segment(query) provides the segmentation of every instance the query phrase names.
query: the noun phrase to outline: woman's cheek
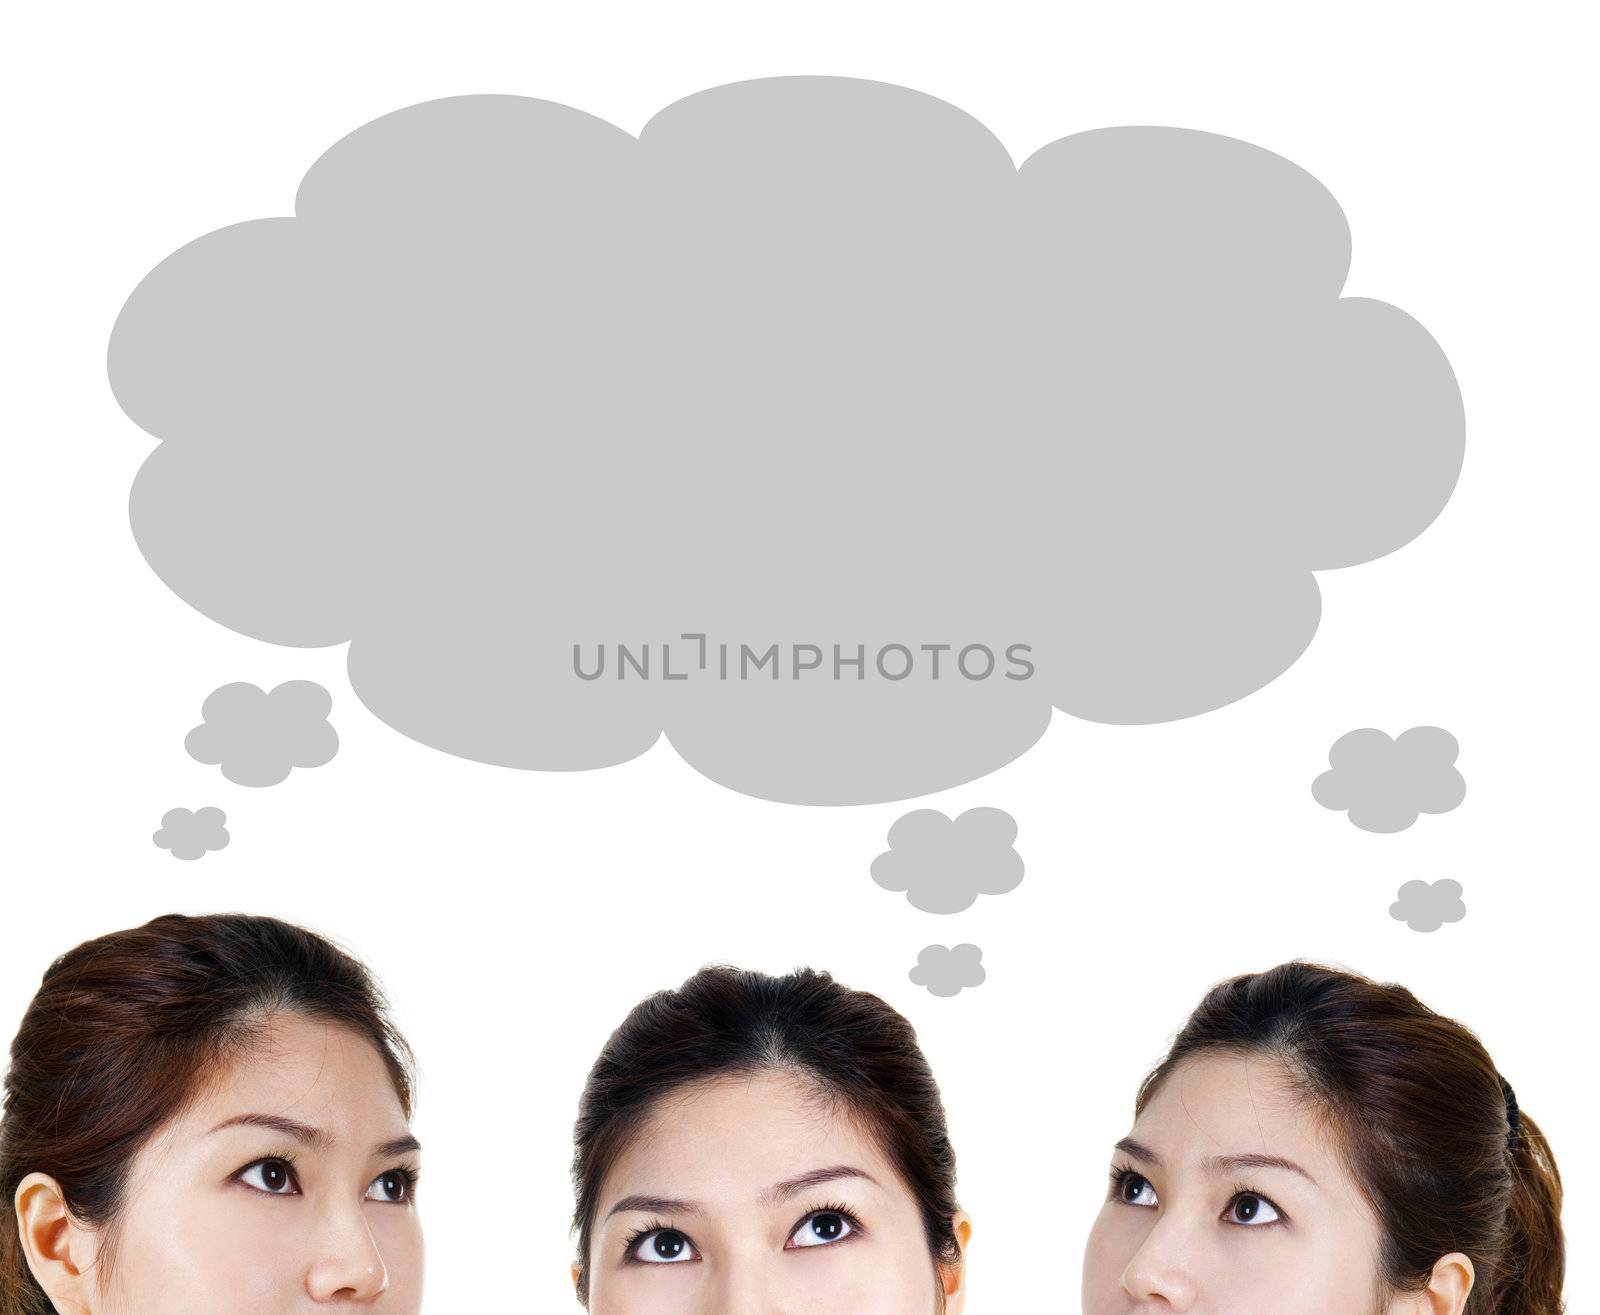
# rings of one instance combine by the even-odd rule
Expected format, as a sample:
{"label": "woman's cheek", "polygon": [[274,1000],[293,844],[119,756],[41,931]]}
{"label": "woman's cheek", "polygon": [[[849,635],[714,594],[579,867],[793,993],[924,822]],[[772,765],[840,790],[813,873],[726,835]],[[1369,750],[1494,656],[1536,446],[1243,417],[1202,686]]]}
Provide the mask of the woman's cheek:
{"label": "woman's cheek", "polygon": [[380,1204],[371,1208],[388,1212],[378,1215],[372,1226],[375,1239],[389,1279],[389,1289],[385,1297],[392,1315],[418,1315],[422,1308],[425,1251],[420,1220],[414,1209]]}
{"label": "woman's cheek", "polygon": [[262,1211],[227,1200],[200,1208],[175,1203],[168,1209],[156,1209],[153,1202],[141,1202],[142,1209],[124,1216],[104,1315],[216,1315],[219,1293],[229,1293],[228,1309],[244,1315],[281,1310],[287,1293],[303,1292],[303,1282],[285,1248],[283,1230],[262,1217]]}
{"label": "woman's cheek", "polygon": [[933,1315],[937,1308],[937,1284],[926,1247],[918,1245],[912,1252],[889,1255],[871,1245],[843,1243],[831,1255],[790,1256],[800,1277],[792,1299],[795,1310],[815,1310],[820,1315]]}
{"label": "woman's cheek", "polygon": [[1290,1310],[1309,1315],[1345,1315],[1372,1310],[1375,1294],[1358,1272],[1324,1263],[1326,1258],[1313,1253],[1305,1255],[1290,1246],[1259,1256],[1246,1272],[1236,1272],[1231,1281],[1231,1290],[1224,1295],[1230,1309],[1239,1311],[1241,1315],[1261,1315]]}
{"label": "woman's cheek", "polygon": [[613,1276],[605,1276],[592,1288],[589,1315],[695,1315],[700,1308],[700,1276],[691,1272],[676,1273],[658,1272],[640,1267],[626,1269]]}
{"label": "woman's cheek", "polygon": [[1121,1286],[1121,1277],[1138,1246],[1138,1218],[1128,1218],[1126,1209],[1108,1204],[1103,1207],[1092,1228],[1085,1250],[1082,1291],[1083,1315],[1114,1315],[1127,1307],[1127,1301]]}

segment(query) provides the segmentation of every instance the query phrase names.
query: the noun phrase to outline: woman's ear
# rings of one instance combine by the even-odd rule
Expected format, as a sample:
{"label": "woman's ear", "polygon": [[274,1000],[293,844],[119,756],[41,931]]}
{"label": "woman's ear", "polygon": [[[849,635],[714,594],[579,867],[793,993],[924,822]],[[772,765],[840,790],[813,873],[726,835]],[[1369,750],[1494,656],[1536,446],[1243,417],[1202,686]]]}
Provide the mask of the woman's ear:
{"label": "woman's ear", "polygon": [[1475,1271],[1472,1261],[1463,1253],[1450,1253],[1436,1262],[1424,1297],[1426,1303],[1423,1308],[1427,1315],[1462,1315],[1475,1280]]}
{"label": "woman's ear", "polygon": [[972,1232],[971,1220],[965,1211],[958,1211],[952,1218],[952,1227],[960,1248],[960,1256],[954,1263],[943,1266],[941,1272],[945,1302],[944,1315],[961,1315],[964,1306],[966,1291],[966,1256]]}
{"label": "woman's ear", "polygon": [[1462,1253],[1450,1253],[1438,1260],[1432,1270],[1427,1286],[1418,1294],[1402,1298],[1390,1306],[1395,1315],[1462,1315],[1475,1280],[1475,1270],[1471,1259]]}
{"label": "woman's ear", "polygon": [[21,1179],[14,1198],[14,1210],[24,1253],[31,1272],[60,1315],[90,1315],[88,1273],[95,1249],[94,1237],[72,1218],[60,1185],[50,1176],[35,1172]]}

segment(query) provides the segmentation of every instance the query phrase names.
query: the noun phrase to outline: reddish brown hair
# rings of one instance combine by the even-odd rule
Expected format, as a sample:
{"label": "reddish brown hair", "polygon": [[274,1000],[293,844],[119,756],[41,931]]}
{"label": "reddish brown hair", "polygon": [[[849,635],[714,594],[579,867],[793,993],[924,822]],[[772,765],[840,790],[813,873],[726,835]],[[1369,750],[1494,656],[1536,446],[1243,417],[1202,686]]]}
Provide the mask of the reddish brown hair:
{"label": "reddish brown hair", "polygon": [[1479,1039],[1464,1026],[1429,1009],[1404,988],[1316,964],[1296,962],[1222,982],[1206,996],[1180,1033],[1166,1059],[1146,1078],[1137,1098],[1140,1111],[1166,1079],[1187,1060],[1211,1052],[1260,1052],[1277,1058],[1334,1129],[1357,1181],[1375,1210],[1384,1237],[1379,1275],[1391,1292],[1414,1293],[1425,1288],[1436,1261],[1452,1251],[1467,1255],[1477,1272],[1466,1315],[1561,1315],[1566,1251],[1560,1220],[1561,1181],[1550,1147],[1537,1125],[1523,1112]]}
{"label": "reddish brown hair", "polygon": [[408,1118],[413,1100],[412,1053],[387,1019],[384,1001],[363,965],[310,931],[270,918],[233,914],[198,917],[170,915],[84,943],[56,960],[47,971],[13,1042],[0,1124],[0,1315],[53,1315],[53,1306],[31,1275],[20,1241],[13,1203],[20,1180],[35,1171],[57,1180],[73,1217],[91,1227],[108,1227],[117,1216],[135,1153],[227,1063],[248,1051],[274,1013],[291,1012],[347,1026],[373,1043],[383,1057]]}
{"label": "reddish brown hair", "polygon": [[[717,964],[703,969],[676,990],[658,992],[636,1006],[609,1039],[588,1077],[576,1126],[573,1175],[577,1198],[574,1227],[579,1236],[579,1298],[587,1304],[592,1230],[605,1176],[665,1096],[689,1084],[721,1076],[775,1069],[792,1071],[814,1082],[870,1127],[918,1203],[934,1268],[960,1260],[961,1248],[952,1223],[956,1213],[955,1160],[939,1092],[910,1022],[877,996],[840,985],[824,972],[804,968],[781,978]],[[934,1281],[942,1309],[943,1286]]]}

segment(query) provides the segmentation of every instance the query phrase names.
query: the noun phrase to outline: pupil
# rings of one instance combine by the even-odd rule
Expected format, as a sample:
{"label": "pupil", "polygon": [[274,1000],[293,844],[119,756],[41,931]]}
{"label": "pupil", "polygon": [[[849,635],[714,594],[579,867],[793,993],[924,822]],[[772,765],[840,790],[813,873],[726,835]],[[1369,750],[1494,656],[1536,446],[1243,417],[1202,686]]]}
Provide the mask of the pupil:
{"label": "pupil", "polygon": [[1128,1178],[1124,1185],[1124,1196],[1126,1200],[1134,1201],[1141,1195],[1144,1185],[1144,1180],[1136,1175]]}
{"label": "pupil", "polygon": [[682,1252],[684,1240],[681,1234],[670,1232],[663,1232],[657,1236],[654,1245],[655,1249],[660,1256],[667,1259],[674,1259]]}
{"label": "pupil", "polygon": [[1240,1199],[1237,1208],[1237,1215],[1247,1222],[1255,1217],[1259,1211],[1259,1202],[1257,1198],[1249,1196]]}
{"label": "pupil", "polygon": [[399,1180],[397,1176],[392,1174],[386,1174],[383,1180],[383,1188],[387,1195],[394,1196],[399,1195],[401,1189]]}
{"label": "pupil", "polygon": [[812,1225],[814,1233],[826,1240],[831,1240],[839,1236],[843,1229],[843,1221],[841,1217],[835,1214],[825,1214],[815,1217]]}
{"label": "pupil", "polygon": [[265,1167],[265,1174],[267,1185],[271,1188],[276,1189],[282,1186],[284,1178],[282,1165],[270,1164]]}

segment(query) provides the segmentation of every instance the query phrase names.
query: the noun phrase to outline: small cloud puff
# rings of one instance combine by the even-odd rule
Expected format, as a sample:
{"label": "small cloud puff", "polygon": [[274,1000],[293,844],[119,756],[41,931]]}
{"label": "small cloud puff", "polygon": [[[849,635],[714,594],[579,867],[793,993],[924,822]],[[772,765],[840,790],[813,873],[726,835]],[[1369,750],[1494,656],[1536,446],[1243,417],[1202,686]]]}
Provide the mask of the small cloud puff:
{"label": "small cloud puff", "polygon": [[1023,879],[1024,867],[1020,854],[1013,847],[1018,827],[1010,815],[997,808],[973,808],[953,820],[939,810],[923,809],[906,813],[891,826],[887,837],[890,848],[876,857],[869,868],[875,883],[888,890],[906,892],[908,901],[919,910],[950,915],[971,908],[980,894],[997,895],[1013,891]]}
{"label": "small cloud puff", "polygon": [[951,997],[970,987],[976,987],[985,981],[987,974],[981,962],[982,950],[974,944],[964,943],[955,946],[929,945],[920,952],[917,964],[908,974],[912,982],[926,987],[931,994],[943,997]]}
{"label": "small cloud puff", "polygon": [[1398,921],[1404,921],[1414,931],[1427,933],[1439,930],[1442,925],[1461,921],[1466,915],[1466,907],[1462,898],[1463,888],[1459,882],[1448,878],[1430,883],[1422,880],[1409,881],[1400,888],[1397,899],[1390,907],[1390,916]]}
{"label": "small cloud puff", "polygon": [[195,811],[184,808],[173,808],[163,815],[161,828],[153,833],[152,839],[157,846],[168,850],[177,858],[188,860],[200,859],[209,851],[221,850],[228,845],[230,837],[224,825],[225,813],[220,808],[208,806]]}
{"label": "small cloud puff", "polygon": [[300,680],[281,683],[269,693],[249,682],[236,682],[220,687],[209,695],[202,706],[203,723],[189,731],[184,744],[192,759],[210,765],[221,765],[223,775],[234,783],[253,786],[270,786],[284,781],[295,767],[307,768],[324,765],[335,756],[339,743],[337,734],[327,720],[332,700],[327,690],[315,682]]}
{"label": "small cloud puff", "polygon": [[1456,808],[1463,801],[1466,785],[1461,773],[1453,766],[1460,748],[1454,736],[1439,727],[1413,727],[1394,739],[1379,729],[1365,728],[1349,732],[1336,741],[1328,753],[1331,769],[1317,777],[1312,786],[1313,797],[1328,810],[1347,811],[1351,824],[1375,833],[1394,833],[1414,825],[1420,813],[1444,813]]}

